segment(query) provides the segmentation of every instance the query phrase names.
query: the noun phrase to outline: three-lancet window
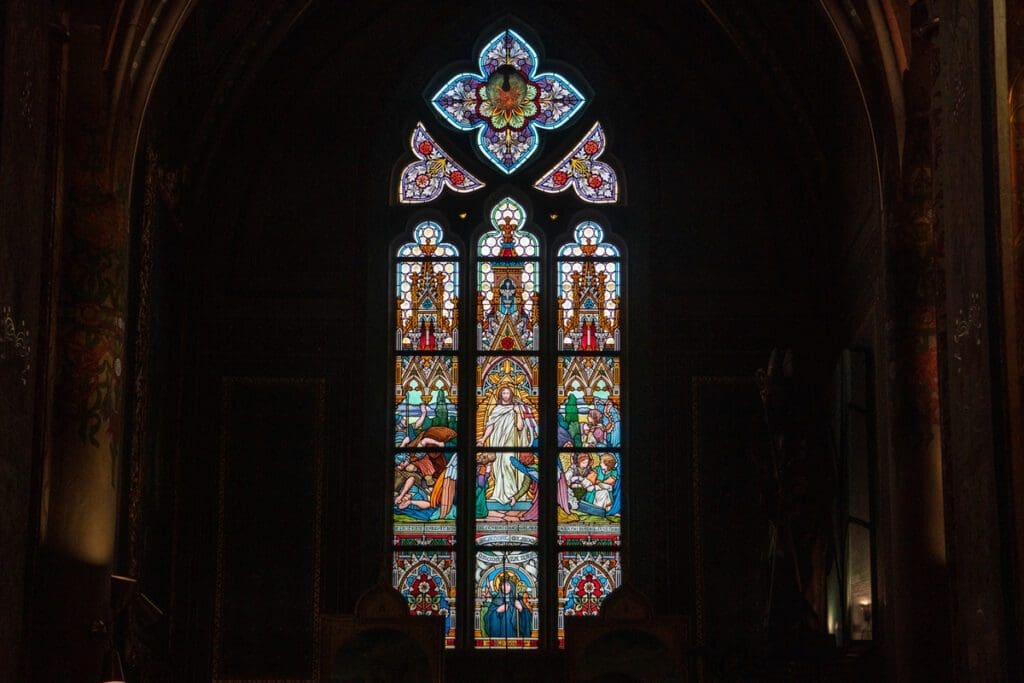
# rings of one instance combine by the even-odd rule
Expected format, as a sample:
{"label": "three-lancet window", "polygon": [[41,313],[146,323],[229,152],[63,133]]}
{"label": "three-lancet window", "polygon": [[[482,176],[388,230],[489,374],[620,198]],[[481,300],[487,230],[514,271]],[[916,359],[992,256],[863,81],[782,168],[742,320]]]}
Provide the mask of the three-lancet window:
{"label": "three-lancet window", "polygon": [[[529,212],[529,194],[515,184],[477,203],[483,224],[459,238],[455,216],[412,214],[393,256],[394,414],[392,520],[394,586],[406,596],[412,613],[443,615],[448,647],[532,649],[562,644],[565,619],[596,614],[603,600],[621,581],[624,452],[622,370],[624,279],[623,250],[607,232],[607,221],[590,212],[567,224],[551,213],[544,228]],[[479,57],[479,72],[452,76],[430,101],[440,120],[457,130],[475,130],[478,155],[510,182],[540,149],[539,135],[584,118],[585,91],[559,73],[539,71],[537,51],[517,32],[506,28],[487,42]],[[528,186],[538,199],[574,188],[562,203],[609,204],[619,201],[619,179],[612,165],[599,159],[607,145],[603,127],[594,120],[574,146]],[[398,203],[424,205],[448,191],[466,195],[484,188],[487,177],[457,160],[458,146],[443,147],[422,122],[414,128],[410,142],[415,159],[399,173]]]}

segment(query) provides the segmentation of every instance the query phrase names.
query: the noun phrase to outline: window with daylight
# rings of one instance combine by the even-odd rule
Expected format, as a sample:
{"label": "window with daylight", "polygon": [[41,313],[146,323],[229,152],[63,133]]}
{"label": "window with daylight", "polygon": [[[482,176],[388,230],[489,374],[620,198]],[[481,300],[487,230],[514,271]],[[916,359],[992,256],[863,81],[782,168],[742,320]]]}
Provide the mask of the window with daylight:
{"label": "window with daylight", "polygon": [[[392,256],[394,406],[392,540],[392,580],[415,614],[444,616],[447,647],[528,650],[563,646],[566,620],[596,615],[604,599],[620,584],[625,459],[623,370],[624,254],[606,219],[585,206],[618,203],[621,186],[612,164],[601,158],[608,142],[601,124],[583,117],[587,88],[555,71],[540,71],[538,53],[518,31],[505,28],[485,42],[478,59],[479,71],[450,77],[428,102],[440,124],[453,132],[441,145],[429,124],[417,123],[410,138],[413,159],[398,175],[397,204],[409,212]],[[563,152],[532,168],[530,158],[543,159],[539,132],[564,128]],[[531,213],[532,199],[558,209],[539,219]],[[495,181],[506,184],[496,192],[473,194]],[[426,215],[419,205],[437,201],[439,206]],[[475,137],[458,135],[476,129]]]}

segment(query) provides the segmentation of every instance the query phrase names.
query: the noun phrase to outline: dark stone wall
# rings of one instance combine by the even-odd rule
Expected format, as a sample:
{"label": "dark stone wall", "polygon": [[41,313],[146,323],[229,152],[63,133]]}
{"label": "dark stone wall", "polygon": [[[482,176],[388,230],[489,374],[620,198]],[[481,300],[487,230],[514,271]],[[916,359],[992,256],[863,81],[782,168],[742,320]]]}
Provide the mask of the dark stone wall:
{"label": "dark stone wall", "polygon": [[215,609],[214,675],[219,678],[283,677],[314,669],[317,637],[315,616],[319,611],[319,532],[321,499],[319,483],[323,458],[323,383],[317,380],[224,378],[223,391],[222,439],[219,468],[217,567],[217,603]]}
{"label": "dark stone wall", "polygon": [[[1006,86],[1008,108],[1007,119],[1010,172],[1003,185],[1007,189],[1002,206],[1003,238],[1005,341],[1007,357],[1007,403],[1009,416],[1019,415],[1024,396],[1024,335],[1020,332],[1024,319],[1024,107],[1024,5],[1018,3],[1008,8],[1005,27],[1007,50]],[[1016,593],[1015,646],[1009,650],[1024,653],[1024,503],[1024,424],[1011,418],[1009,428],[1012,458],[1012,513],[1014,568],[1010,573],[1016,577],[1014,589]],[[1024,671],[1022,656],[1017,656],[1015,664],[1017,672]],[[997,93],[1002,91],[997,83]]]}
{"label": "dark stone wall", "polygon": [[[516,5],[552,58],[574,66],[595,93],[586,112],[567,130],[552,132],[522,177],[531,180],[599,119],[610,134],[609,158],[626,180],[626,201],[601,213],[628,247],[626,380],[629,453],[626,576],[666,613],[688,614],[697,640],[718,654],[743,651],[763,600],[757,564],[766,535],[752,462],[763,441],[753,376],[773,347],[792,347],[812,384],[824,388],[840,348],[856,345],[874,358],[878,420],[879,600],[881,641],[908,676],[921,652],[942,672],[926,627],[945,620],[946,604],[927,597],[947,592],[956,672],[995,679],[1005,650],[1008,488],[1001,372],[998,216],[992,90],[994,38],[989,5],[961,0],[916,2],[905,148],[897,150],[869,27],[848,16],[863,54],[841,49],[822,7],[792,3],[547,3],[533,0]],[[448,64],[473,59],[476,34],[497,19],[489,7],[463,4],[430,8],[411,0],[357,4],[269,0],[263,3],[198,3],[177,39],[149,105],[132,205],[126,398],[116,570],[135,576],[168,617],[127,639],[125,661],[141,680],[209,680],[212,675],[306,677],[316,673],[311,638],[319,611],[348,612],[387,564],[388,415],[391,389],[389,249],[417,212],[393,205],[394,172],[408,161],[407,136],[418,119],[490,186],[478,196],[446,196],[433,206],[450,219],[449,233],[465,242],[485,218],[488,197],[509,185],[475,156],[470,135],[453,133],[437,122],[422,96]],[[69,40],[51,3],[10,0],[0,14],[0,388],[0,550],[0,679],[19,680],[27,652],[21,636],[34,573],[51,411],[72,402],[53,395],[53,301],[62,252],[75,263],[62,296],[70,301],[103,264],[61,244],[63,126],[68,125],[78,210],[99,199],[105,211],[127,197],[93,197],[79,185],[106,153],[87,111],[63,112],[63,59],[72,60],[71,92],[96,105],[113,78],[98,63],[106,40],[106,5],[83,3],[81,41]],[[571,229],[578,202],[525,190],[536,229],[552,242]],[[107,594],[58,577],[49,604]],[[937,541],[944,566],[923,578],[921,559]],[[526,655],[520,664],[558,677],[558,661]],[[99,233],[122,225],[101,210],[85,222]],[[744,591],[731,591],[721,567],[744,572]],[[474,671],[487,657],[454,659],[453,671]],[[105,586],[107,566],[82,571]],[[946,517],[917,505],[928,495]],[[118,252],[118,277],[130,269]],[[119,320],[123,297],[108,312]]]}
{"label": "dark stone wall", "polygon": [[[552,241],[570,230],[579,201],[532,192],[527,184],[599,119],[610,133],[609,155],[626,180],[625,205],[603,209],[607,224],[628,246],[627,426],[631,448],[625,575],[664,612],[690,615],[695,633],[718,653],[742,651],[761,622],[763,570],[757,563],[768,536],[753,471],[761,418],[754,375],[774,346],[793,347],[810,376],[826,382],[840,347],[869,314],[876,279],[877,197],[867,128],[859,117],[834,123],[844,109],[857,106],[851,75],[819,14],[776,8],[755,19],[735,5],[740,34],[728,35],[695,3],[670,8],[617,9],[523,4],[518,15],[538,32],[549,56],[577,67],[596,95],[574,126],[547,133],[537,159],[510,185],[524,187],[534,227]],[[247,627],[216,620],[216,604],[233,611],[243,596],[217,565],[244,561],[245,549],[217,543],[218,502],[258,506],[238,484],[275,464],[276,453],[253,447],[231,467],[239,476],[218,488],[225,383],[242,376],[254,386],[283,381],[324,384],[323,424],[281,423],[273,433],[319,429],[324,443],[321,608],[346,613],[387,564],[388,423],[392,376],[387,313],[391,303],[390,246],[414,218],[415,210],[391,205],[395,168],[409,162],[408,135],[417,119],[490,187],[472,196],[446,195],[433,206],[448,218],[448,232],[464,242],[486,218],[487,198],[505,185],[472,152],[472,137],[446,130],[422,99],[433,78],[453,61],[472,59],[475,34],[495,19],[485,8],[444,6],[423,14],[416,3],[393,2],[380,7],[323,5],[304,19],[271,55],[248,55],[255,76],[241,94],[219,94],[202,74],[241,78],[203,36],[222,35],[222,15],[210,7],[193,14],[155,98],[147,130],[155,155],[165,166],[183,168],[174,222],[158,223],[155,257],[174,264],[174,274],[155,278],[148,309],[161,320],[156,347],[177,333],[179,350],[151,357],[151,376],[180,381],[180,390],[150,380],[147,438],[133,458],[159,456],[173,476],[163,485],[164,507],[142,506],[165,533],[150,533],[139,561],[155,592],[170,606],[169,656],[178,679],[209,678],[209,661],[225,663],[224,638],[237,638]],[[291,663],[273,675],[310,676],[303,647],[269,643],[274,661]],[[249,593],[248,618],[271,620],[286,598]],[[266,395],[259,411],[268,417],[294,414],[285,395]],[[307,535],[308,514],[282,508],[278,523]],[[748,584],[743,592],[728,591],[721,566],[743,568]],[[308,603],[307,585],[296,580],[281,588],[296,603]],[[555,675],[559,667],[528,657],[523,665]],[[767,29],[783,36],[770,45],[752,36]],[[451,663],[458,671],[474,669],[472,657]],[[235,401],[246,395],[248,385],[234,384]],[[265,553],[286,550],[268,538]],[[162,495],[143,484],[146,500]]]}
{"label": "dark stone wall", "polygon": [[0,33],[2,37],[2,98],[0,108],[0,297],[0,501],[0,547],[4,556],[0,585],[0,680],[22,680],[25,652],[24,623],[30,590],[27,583],[33,561],[38,526],[37,499],[34,493],[42,447],[39,424],[47,408],[47,373],[53,233],[53,141],[51,53],[54,45],[48,25],[50,2],[12,0],[0,8]]}

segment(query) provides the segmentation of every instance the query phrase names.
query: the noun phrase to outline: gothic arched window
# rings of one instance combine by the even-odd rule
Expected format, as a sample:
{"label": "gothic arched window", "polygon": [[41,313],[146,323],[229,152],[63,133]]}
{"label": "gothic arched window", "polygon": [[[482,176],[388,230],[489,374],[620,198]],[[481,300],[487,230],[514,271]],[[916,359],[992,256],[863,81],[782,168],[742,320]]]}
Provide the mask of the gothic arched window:
{"label": "gothic arched window", "polygon": [[[422,122],[415,126],[410,140],[414,160],[399,173],[397,199],[410,212],[393,254],[394,311],[393,583],[408,599],[412,613],[444,615],[448,647],[534,649],[562,645],[565,618],[596,615],[604,598],[619,585],[624,462],[622,367],[623,252],[609,235],[607,219],[583,208],[588,204],[611,204],[619,201],[619,179],[611,164],[599,159],[606,149],[605,131],[597,120],[572,134],[588,100],[584,84],[554,71],[540,71],[538,53],[520,33],[506,27],[487,41],[478,58],[479,73],[461,73],[449,78],[429,101],[440,123],[458,131],[476,131],[475,139],[447,138],[443,147]],[[569,152],[548,161],[547,171],[527,170],[541,156],[541,133],[565,127]],[[552,211],[543,223],[530,213],[533,199],[557,205],[577,218],[566,221]],[[464,162],[467,141],[483,165],[477,170]],[[450,212],[419,209],[443,196],[458,200],[442,202]],[[506,183],[497,193],[468,196],[485,187],[485,181]]]}

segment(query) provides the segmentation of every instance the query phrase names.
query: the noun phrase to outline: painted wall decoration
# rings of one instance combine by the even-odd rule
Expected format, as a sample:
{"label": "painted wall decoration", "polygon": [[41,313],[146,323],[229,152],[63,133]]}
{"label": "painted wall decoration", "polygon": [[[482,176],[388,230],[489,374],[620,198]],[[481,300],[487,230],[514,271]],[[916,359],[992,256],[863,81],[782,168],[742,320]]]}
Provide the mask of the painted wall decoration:
{"label": "painted wall decoration", "polygon": [[0,361],[16,360],[20,366],[20,378],[22,385],[27,385],[28,373],[31,367],[30,363],[32,351],[27,323],[23,320],[16,321],[11,306],[4,306],[0,311]]}

